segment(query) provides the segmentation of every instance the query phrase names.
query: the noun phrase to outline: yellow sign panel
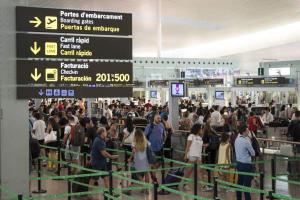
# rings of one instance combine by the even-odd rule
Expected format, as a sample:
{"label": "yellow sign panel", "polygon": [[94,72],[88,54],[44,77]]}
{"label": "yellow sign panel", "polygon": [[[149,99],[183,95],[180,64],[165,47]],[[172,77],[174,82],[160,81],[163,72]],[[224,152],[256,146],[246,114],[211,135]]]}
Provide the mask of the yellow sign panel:
{"label": "yellow sign panel", "polygon": [[56,82],[58,79],[58,70],[54,68],[46,68],[45,73],[46,82]]}
{"label": "yellow sign panel", "polygon": [[56,56],[57,54],[57,43],[55,42],[46,42],[45,45],[45,55]]}
{"label": "yellow sign panel", "polygon": [[55,16],[45,16],[45,29],[47,29],[56,30],[57,28],[57,23],[58,25],[57,21],[57,17]]}

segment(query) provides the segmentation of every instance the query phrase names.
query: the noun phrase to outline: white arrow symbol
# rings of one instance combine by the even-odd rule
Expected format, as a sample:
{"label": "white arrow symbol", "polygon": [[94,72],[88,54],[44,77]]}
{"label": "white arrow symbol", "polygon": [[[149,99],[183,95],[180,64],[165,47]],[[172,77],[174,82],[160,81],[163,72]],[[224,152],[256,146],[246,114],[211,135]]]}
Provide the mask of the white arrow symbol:
{"label": "white arrow symbol", "polygon": [[38,81],[41,77],[41,73],[38,73],[38,71],[36,67],[33,75],[31,72],[31,76],[34,81]]}
{"label": "white arrow symbol", "polygon": [[34,42],[33,48],[31,45],[30,50],[34,53],[32,54],[36,55],[40,52],[41,48],[37,46],[37,42]]}
{"label": "white arrow symbol", "polygon": [[34,17],[34,20],[30,20],[29,23],[34,24],[35,24],[34,26],[36,29],[39,25],[40,27],[41,22],[42,23],[40,19],[38,17]]}

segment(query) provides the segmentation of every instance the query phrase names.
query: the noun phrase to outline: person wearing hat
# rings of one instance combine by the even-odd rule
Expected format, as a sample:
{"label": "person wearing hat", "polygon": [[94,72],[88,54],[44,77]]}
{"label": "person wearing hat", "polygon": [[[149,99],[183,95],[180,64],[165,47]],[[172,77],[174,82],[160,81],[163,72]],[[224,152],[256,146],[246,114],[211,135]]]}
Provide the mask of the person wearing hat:
{"label": "person wearing hat", "polygon": [[[249,133],[249,130],[246,124],[242,124],[239,128],[239,134],[235,141],[235,149],[237,164],[236,168],[238,172],[244,172],[249,173],[253,172],[253,167],[251,157],[255,156],[255,152],[252,146],[250,138],[248,137]],[[247,187],[251,187],[252,176],[239,174],[238,177],[238,185],[244,186]],[[236,193],[237,200],[242,200],[242,192],[238,191]],[[250,193],[246,192],[244,192],[245,200],[251,200],[251,198]]]}

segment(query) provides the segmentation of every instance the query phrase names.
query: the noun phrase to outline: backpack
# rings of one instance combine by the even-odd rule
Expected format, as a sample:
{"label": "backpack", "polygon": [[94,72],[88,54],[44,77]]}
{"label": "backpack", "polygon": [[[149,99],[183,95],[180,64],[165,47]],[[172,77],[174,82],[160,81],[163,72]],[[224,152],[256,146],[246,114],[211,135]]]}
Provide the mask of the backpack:
{"label": "backpack", "polygon": [[218,150],[219,148],[220,142],[219,137],[218,135],[213,133],[213,134],[209,136],[209,149],[212,150]]}
{"label": "backpack", "polygon": [[70,137],[70,144],[73,146],[83,146],[85,142],[85,131],[84,127],[83,127],[79,125],[74,125],[76,126],[71,126]]}
{"label": "backpack", "polygon": [[252,132],[251,131],[252,138],[251,139],[251,143],[253,148],[255,152],[255,155],[256,157],[260,155],[261,153],[261,152],[258,140],[256,138]]}
{"label": "backpack", "polygon": [[39,157],[40,155],[40,145],[38,140],[33,138],[30,140],[31,155],[33,160],[34,159],[35,159]]}
{"label": "backpack", "polygon": [[260,117],[256,117],[256,121],[258,126],[258,130],[264,129],[263,128],[264,126],[262,121]]}

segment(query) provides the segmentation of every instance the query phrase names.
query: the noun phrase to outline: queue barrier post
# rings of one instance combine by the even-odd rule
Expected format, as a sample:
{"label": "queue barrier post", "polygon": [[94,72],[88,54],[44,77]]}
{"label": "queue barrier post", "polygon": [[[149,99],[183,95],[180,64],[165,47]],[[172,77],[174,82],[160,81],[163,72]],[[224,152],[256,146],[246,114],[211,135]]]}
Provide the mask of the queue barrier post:
{"label": "queue barrier post", "polygon": [[[68,189],[68,194],[70,195],[72,192],[71,183],[70,178],[67,179]],[[67,166],[67,171],[69,177],[72,173],[71,169],[71,165],[69,162]],[[68,200],[71,200],[71,196],[68,196]]]}
{"label": "queue barrier post", "polygon": [[164,150],[162,150],[162,154],[161,158],[162,164],[162,168],[163,170],[161,172],[162,176],[161,177],[161,182],[162,184],[165,177],[165,169],[164,171],[165,165],[165,160],[164,162],[165,159],[164,154]]}
{"label": "queue barrier post", "polygon": [[108,192],[105,190],[103,193],[103,200],[108,200],[107,196],[106,195]]}
{"label": "queue barrier post", "polygon": [[[208,174],[208,183],[211,183],[211,170],[209,169],[207,170]],[[210,161],[211,157],[211,153],[209,151],[207,154],[207,160]],[[210,162],[208,162],[208,163],[209,163]]]}
{"label": "queue barrier post", "polygon": [[85,151],[83,154],[83,166],[85,167],[87,163],[87,153]]}
{"label": "queue barrier post", "polygon": [[154,200],[158,200],[158,188],[159,186],[157,182],[154,182],[153,185],[153,198]]}
{"label": "queue barrier post", "polygon": [[275,162],[276,157],[275,157],[271,159],[271,174],[273,178],[272,181],[272,192],[275,193],[276,191],[276,179],[273,177],[276,177],[276,160]]}
{"label": "queue barrier post", "polygon": [[198,164],[196,163],[194,163],[194,168],[193,166],[194,172],[194,181],[193,179],[194,187],[194,195],[197,196],[198,181],[197,178],[198,180]]}
{"label": "queue barrier post", "polygon": [[170,167],[173,167],[173,152],[174,150],[172,146],[170,149],[170,156],[171,162],[170,163]]}
{"label": "queue barrier post", "polygon": [[[260,190],[264,191],[264,177],[265,177],[263,172],[260,172]],[[264,193],[260,193],[260,200],[264,200]]]}
{"label": "queue barrier post", "polygon": [[38,179],[39,177],[38,182],[38,190],[31,192],[35,194],[40,194],[48,192],[46,191],[48,190],[43,190],[42,187],[41,178],[40,180],[41,176],[41,159],[38,159],[38,173],[37,171],[38,175]]}
{"label": "queue barrier post", "polygon": [[273,191],[269,191],[269,200],[274,200],[273,195]]}
{"label": "queue barrier post", "polygon": [[21,194],[18,195],[18,200],[23,200],[23,195]]}
{"label": "queue barrier post", "polygon": [[113,159],[109,158],[109,169],[111,172],[112,168],[112,160]]}
{"label": "queue barrier post", "polygon": [[111,169],[109,172],[109,195],[113,196],[113,173]]}
{"label": "queue barrier post", "polygon": [[214,200],[217,200],[218,198],[218,186],[217,177],[215,177],[213,178],[214,182],[213,196]]}

